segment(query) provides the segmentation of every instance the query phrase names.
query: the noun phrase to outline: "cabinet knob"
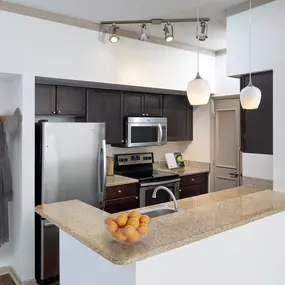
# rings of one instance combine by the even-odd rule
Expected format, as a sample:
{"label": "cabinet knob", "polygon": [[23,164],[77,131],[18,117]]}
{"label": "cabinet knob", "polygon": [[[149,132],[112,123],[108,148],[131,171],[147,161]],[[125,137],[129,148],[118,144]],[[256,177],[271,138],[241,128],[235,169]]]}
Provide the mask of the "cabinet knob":
{"label": "cabinet knob", "polygon": [[149,116],[147,113],[146,116]]}
{"label": "cabinet knob", "polygon": [[180,192],[182,192],[181,188],[179,191]]}
{"label": "cabinet knob", "polygon": [[142,116],[145,116],[145,114],[142,114]]}
{"label": "cabinet knob", "polygon": [[56,114],[56,112],[54,111],[52,111],[52,114]]}
{"label": "cabinet knob", "polygon": [[61,112],[59,109],[57,113],[60,114]]}
{"label": "cabinet knob", "polygon": [[122,193],[122,191],[120,190],[118,190],[118,193]]}
{"label": "cabinet knob", "polygon": [[124,143],[124,140],[122,140],[122,143]]}
{"label": "cabinet knob", "polygon": [[196,179],[192,178],[192,182],[196,181],[194,180]]}
{"label": "cabinet knob", "polygon": [[139,198],[139,197],[135,197],[137,201]]}

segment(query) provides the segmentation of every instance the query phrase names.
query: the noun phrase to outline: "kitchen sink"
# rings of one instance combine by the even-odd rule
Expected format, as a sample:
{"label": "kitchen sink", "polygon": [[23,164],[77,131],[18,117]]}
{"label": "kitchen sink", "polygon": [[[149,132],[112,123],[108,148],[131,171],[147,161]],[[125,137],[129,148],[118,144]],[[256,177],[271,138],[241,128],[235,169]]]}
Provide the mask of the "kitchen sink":
{"label": "kitchen sink", "polygon": [[143,212],[142,210],[142,214],[149,216],[151,218],[153,218],[166,215],[171,214],[176,212],[174,208],[167,206],[161,206],[159,207],[155,207],[147,209],[146,208]]}

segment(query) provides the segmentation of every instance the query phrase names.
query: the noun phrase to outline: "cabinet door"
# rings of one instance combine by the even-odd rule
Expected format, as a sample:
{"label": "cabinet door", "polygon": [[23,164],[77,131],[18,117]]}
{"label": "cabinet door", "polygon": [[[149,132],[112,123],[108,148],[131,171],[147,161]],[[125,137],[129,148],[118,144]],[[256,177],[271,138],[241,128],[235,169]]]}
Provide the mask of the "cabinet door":
{"label": "cabinet door", "polygon": [[146,116],[159,117],[163,116],[162,115],[162,95],[156,94],[145,94],[145,99],[144,112]]}
{"label": "cabinet door", "polygon": [[181,188],[179,191],[179,198],[182,199],[183,199],[200,195],[208,193],[205,183],[201,183],[197,184],[188,186],[181,187]]}
{"label": "cabinet door", "polygon": [[[242,122],[241,123],[242,145],[242,151],[245,153],[264,154],[273,155],[273,74],[272,70],[267,72],[257,73],[252,75],[253,84],[261,90],[262,94],[260,105],[257,110],[242,110],[241,113]],[[249,76],[247,75],[241,79],[241,89],[247,86],[249,82]]]}
{"label": "cabinet door", "polygon": [[116,213],[133,209],[139,208],[139,199],[137,196],[133,196],[131,197],[127,197],[118,199],[110,200],[105,201],[105,206],[104,211],[105,211],[112,214],[112,213]]}
{"label": "cabinet door", "polygon": [[114,144],[121,143],[123,139],[123,122],[122,118],[121,97],[121,93],[120,91],[88,89],[87,94],[87,122],[106,122],[106,139],[108,144]]}
{"label": "cabinet door", "polygon": [[163,112],[163,116],[168,119],[168,141],[182,141],[191,140],[188,136],[188,132],[189,124],[187,115],[187,111],[189,107],[189,104],[186,96],[174,95],[165,95],[164,97]]}
{"label": "cabinet door", "polygon": [[123,111],[124,117],[131,116],[141,116],[145,113],[143,113],[144,99],[144,94],[142,93],[128,92],[124,92],[123,97],[123,107],[124,113]]}
{"label": "cabinet door", "polygon": [[77,87],[61,86],[57,86],[57,114],[64,115],[85,116],[86,94],[86,89],[84,88]]}
{"label": "cabinet door", "polygon": [[56,113],[56,109],[55,105],[56,99],[56,86],[53,85],[37,84],[35,86],[35,111],[36,115],[51,115]]}

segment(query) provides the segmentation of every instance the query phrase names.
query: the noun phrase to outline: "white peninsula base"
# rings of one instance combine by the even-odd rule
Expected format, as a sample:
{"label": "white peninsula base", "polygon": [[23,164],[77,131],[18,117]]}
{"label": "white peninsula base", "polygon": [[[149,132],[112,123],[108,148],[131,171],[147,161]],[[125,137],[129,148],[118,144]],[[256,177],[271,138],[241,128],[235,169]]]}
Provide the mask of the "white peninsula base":
{"label": "white peninsula base", "polygon": [[172,285],[176,284],[211,285],[285,285],[285,212],[276,214],[230,230],[159,255],[128,265],[115,265],[87,247],[63,231],[60,231],[60,285],[66,285],[154,285]]}

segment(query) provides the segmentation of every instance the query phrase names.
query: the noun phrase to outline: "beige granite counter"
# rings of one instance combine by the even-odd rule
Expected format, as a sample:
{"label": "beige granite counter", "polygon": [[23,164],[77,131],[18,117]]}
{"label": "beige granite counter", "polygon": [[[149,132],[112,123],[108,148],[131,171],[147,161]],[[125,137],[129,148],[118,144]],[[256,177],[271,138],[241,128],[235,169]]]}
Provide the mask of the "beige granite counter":
{"label": "beige granite counter", "polygon": [[180,212],[152,219],[151,228],[151,232],[145,239],[138,243],[133,245],[123,245],[113,240],[109,234],[105,231],[104,219],[108,214],[98,209],[76,200],[40,206],[36,208],[36,212],[46,219],[51,221],[61,229],[69,234],[111,262],[117,264],[130,264],[150,257],[214,235],[249,223],[285,210],[285,193],[277,192],[269,190],[261,191],[255,188],[243,187],[236,188],[204,195],[186,199],[179,201]]}
{"label": "beige granite counter", "polygon": [[171,169],[171,170],[167,168],[159,167],[154,168],[157,170],[173,173],[178,174],[180,176],[185,176],[189,175],[205,173],[209,173],[209,169],[207,168],[200,168],[189,166],[185,166],[187,167],[175,169]]}
{"label": "beige granite counter", "polygon": [[210,171],[210,164],[208,163],[199,162],[189,161],[184,161],[185,163],[185,167],[181,168],[173,169],[169,169],[165,161],[159,161],[161,162],[156,162],[154,165],[154,169],[161,171],[169,172],[172,173],[177,174],[180,176],[195,175],[193,174],[209,173]]}
{"label": "beige granite counter", "polygon": [[115,175],[113,176],[107,176],[106,186],[109,187],[123,185],[127,184],[138,183],[138,180],[131,178],[125,177],[123,176]]}

